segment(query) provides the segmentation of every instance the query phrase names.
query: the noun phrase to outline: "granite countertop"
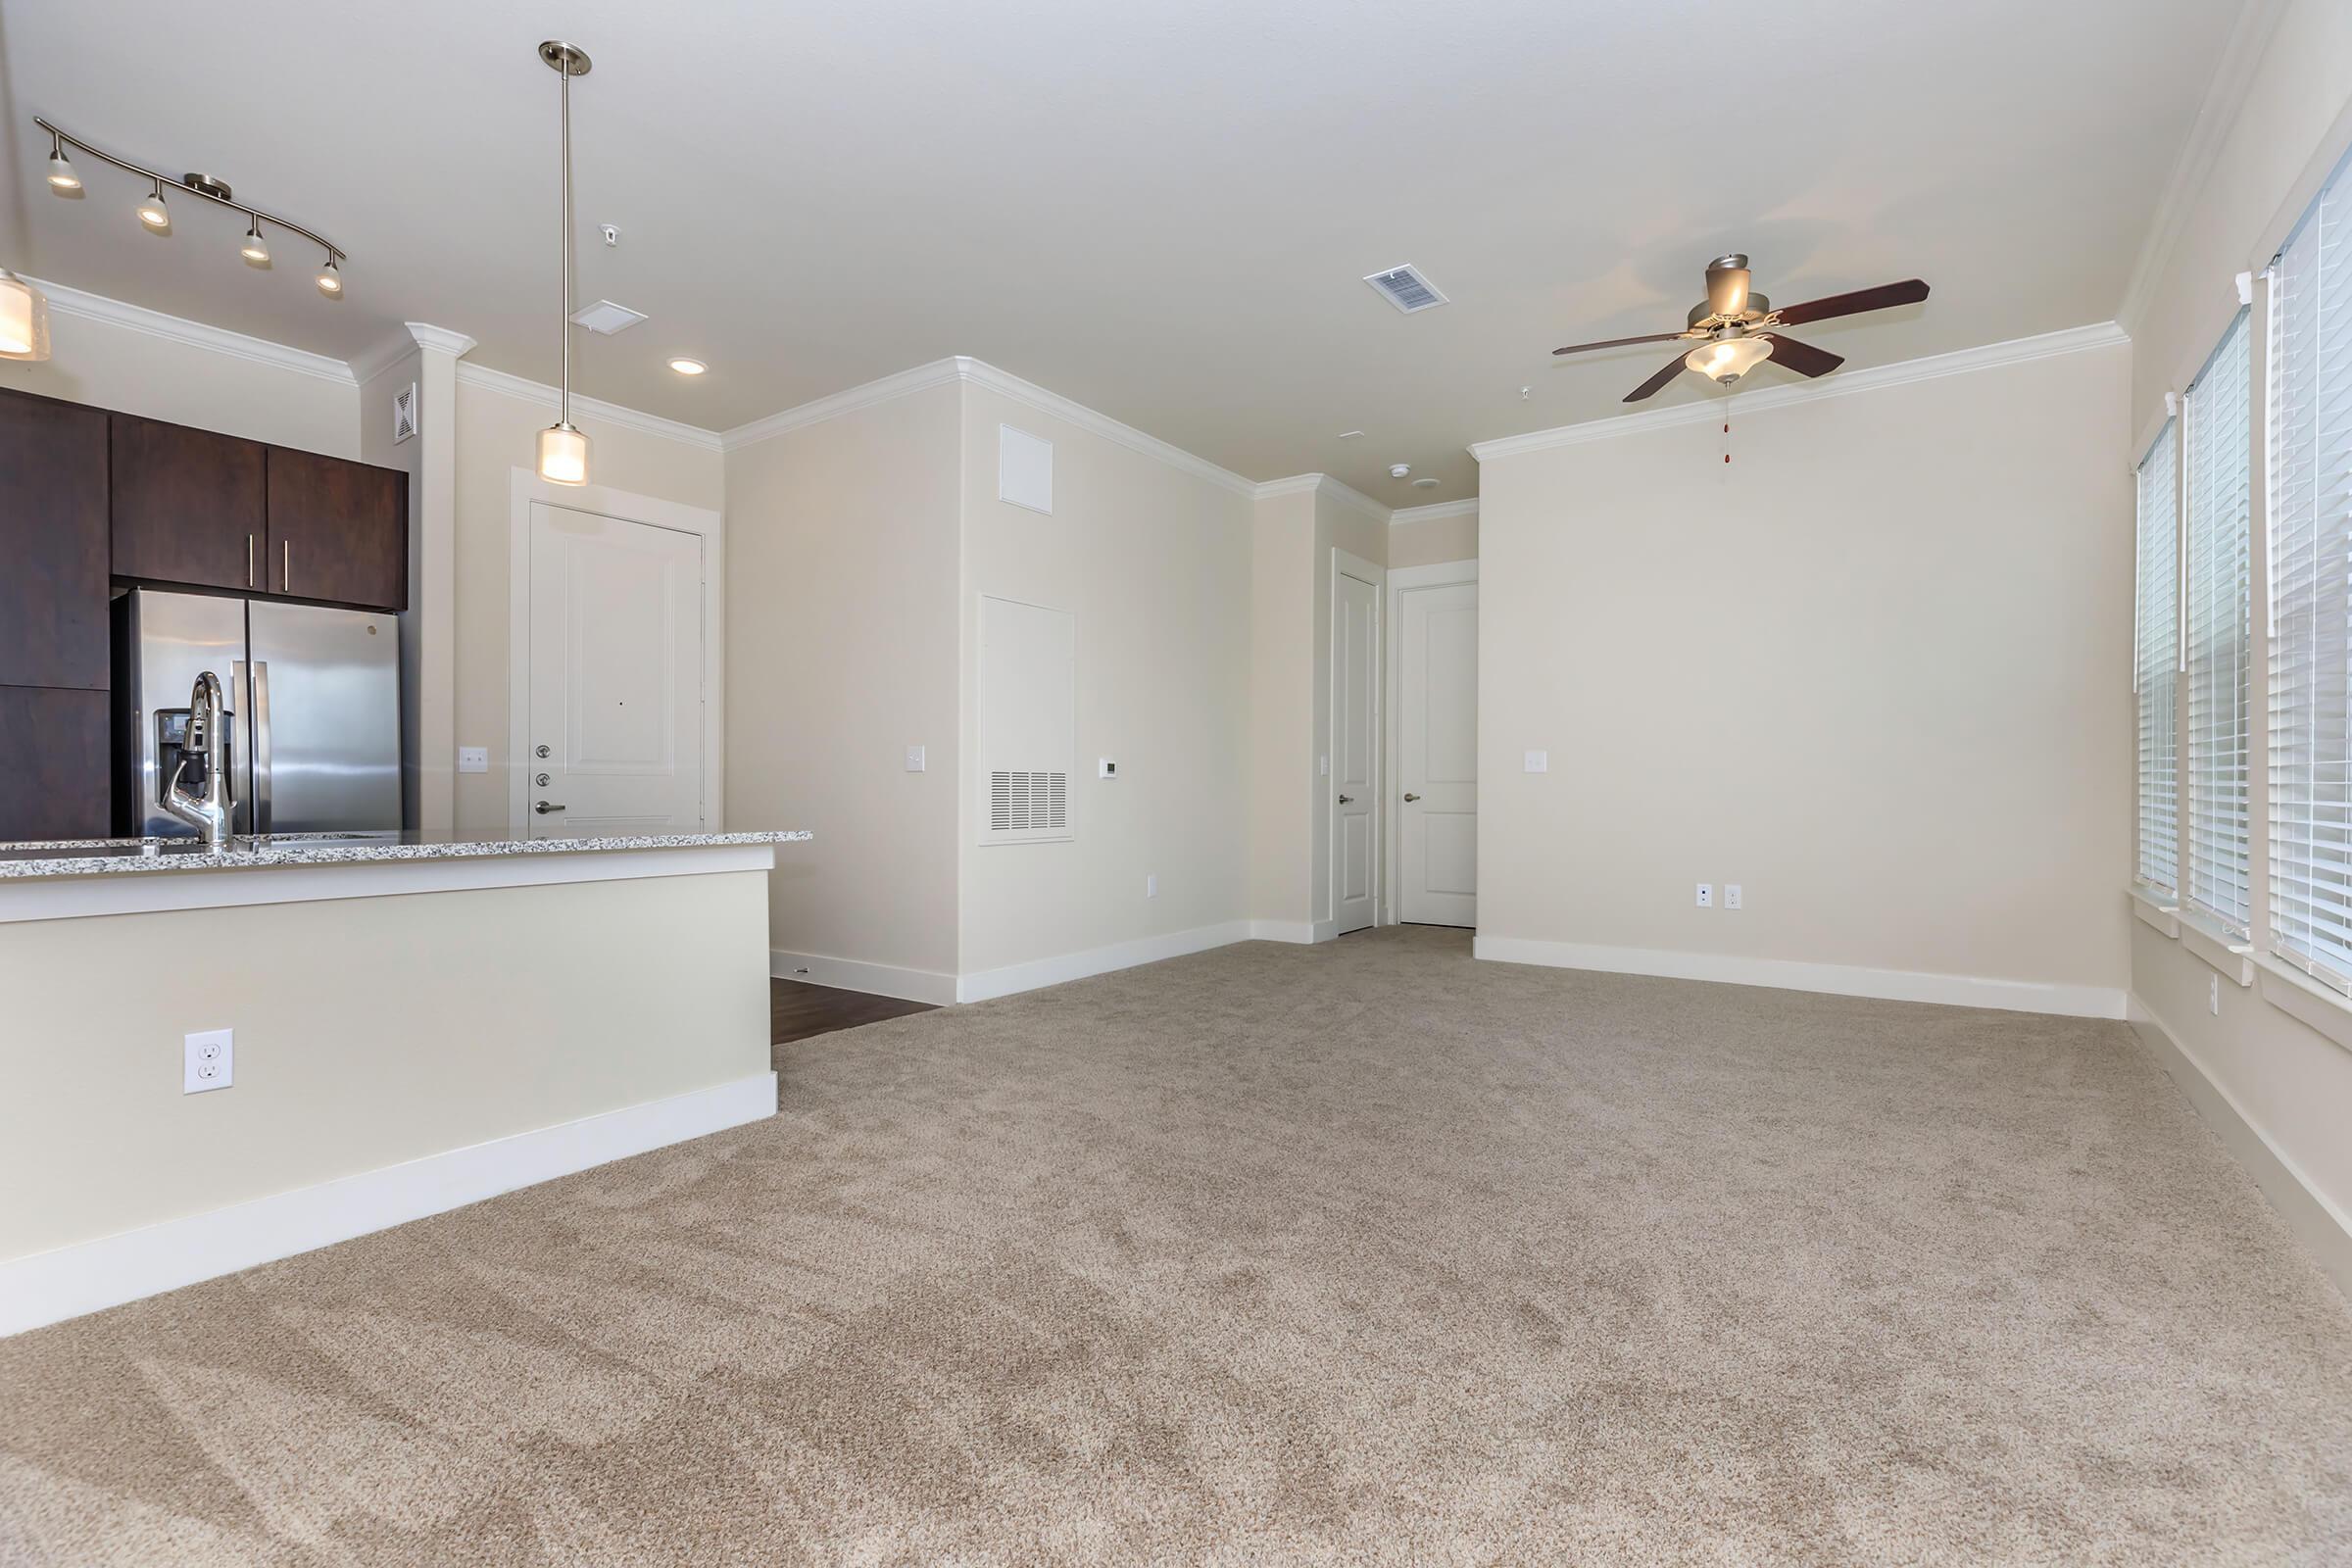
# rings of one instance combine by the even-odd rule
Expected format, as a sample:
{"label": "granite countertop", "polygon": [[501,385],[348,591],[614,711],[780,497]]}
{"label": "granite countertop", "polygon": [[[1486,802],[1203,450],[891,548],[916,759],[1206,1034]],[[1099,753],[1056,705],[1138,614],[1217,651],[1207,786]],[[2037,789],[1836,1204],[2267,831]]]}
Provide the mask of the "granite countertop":
{"label": "granite countertop", "polygon": [[773,844],[809,840],[813,835],[805,829],[761,832],[702,833],[534,840],[520,840],[412,832],[284,834],[237,837],[219,850],[208,850],[192,838],[66,840],[0,843],[0,878],[51,877],[113,873],[258,868],[280,866]]}

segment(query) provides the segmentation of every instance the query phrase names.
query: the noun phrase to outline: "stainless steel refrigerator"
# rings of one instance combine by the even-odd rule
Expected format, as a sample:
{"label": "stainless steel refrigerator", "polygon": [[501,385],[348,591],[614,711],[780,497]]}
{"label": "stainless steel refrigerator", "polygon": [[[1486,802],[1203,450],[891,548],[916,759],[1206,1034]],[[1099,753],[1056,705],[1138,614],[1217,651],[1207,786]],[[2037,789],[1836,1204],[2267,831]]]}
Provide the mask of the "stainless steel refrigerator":
{"label": "stainless steel refrigerator", "polygon": [[201,671],[212,670],[222,684],[230,715],[229,758],[236,833],[398,830],[401,824],[400,689],[397,617],[384,613],[245,598],[134,589],[114,602],[114,743],[118,832],[175,838],[194,832],[158,804],[182,757],[191,689]]}

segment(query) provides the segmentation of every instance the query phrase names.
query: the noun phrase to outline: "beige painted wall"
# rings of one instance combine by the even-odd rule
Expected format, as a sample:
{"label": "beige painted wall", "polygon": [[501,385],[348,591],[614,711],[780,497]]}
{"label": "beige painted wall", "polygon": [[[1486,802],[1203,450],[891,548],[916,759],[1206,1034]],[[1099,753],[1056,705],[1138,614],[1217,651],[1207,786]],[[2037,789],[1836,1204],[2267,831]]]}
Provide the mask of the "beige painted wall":
{"label": "beige painted wall", "polygon": [[1316,502],[1312,492],[1298,491],[1256,500],[1252,534],[1250,719],[1248,912],[1254,919],[1302,925],[1313,919],[1309,832],[1319,789],[1314,722],[1315,643],[1313,618]]}
{"label": "beige painted wall", "polygon": [[[963,386],[961,675],[960,960],[965,975],[1242,918],[1250,812],[1245,788],[1250,740],[1254,507],[1250,499],[982,386]],[[1073,612],[1078,669],[1072,843],[978,846],[977,702],[977,599],[985,593]],[[997,501],[998,425],[1004,422],[1054,442],[1054,513],[1049,516]],[[1095,760],[1118,760],[1118,780],[1096,779]],[[1158,897],[1145,898],[1146,874],[1157,874]]]}
{"label": "beige painted wall", "polygon": [[1432,519],[1393,525],[1389,534],[1389,565],[1394,569],[1478,559],[1478,518],[1475,513],[1465,515]]}
{"label": "beige painted wall", "polygon": [[[12,1258],[760,1073],[768,1069],[764,872],[736,872],[85,918],[11,925],[0,943],[0,992],[10,999],[0,1048],[11,1088],[0,1100],[0,1189],[39,1200],[0,1205],[0,1259]],[[194,1096],[182,1094],[181,1036],[218,1026],[235,1029],[234,1086]],[[429,977],[429,983],[375,984],[385,973]],[[139,977],[127,984],[93,983],[100,974]],[[174,977],[203,976],[194,992]]]}
{"label": "beige painted wall", "polygon": [[357,385],[244,358],[106,321],[51,311],[52,360],[38,363],[0,360],[0,384],[29,392],[313,452],[355,459],[361,457],[360,397]]}
{"label": "beige painted wall", "polygon": [[[1750,413],[1735,468],[1724,468],[1711,424],[1685,424],[1486,462],[1481,474],[1480,923],[1483,937],[1743,956],[1998,979],[2120,988],[2129,972],[2127,915],[2117,892],[2132,834],[2123,792],[2134,746],[2125,660],[2132,629],[2132,494],[2123,462],[2130,350],[2117,346]],[[1743,884],[1743,911],[1694,908],[1698,881]],[[1522,771],[1528,749],[1549,751],[1548,773]]]}
{"label": "beige painted wall", "polygon": [[[504,833],[509,827],[510,539],[513,469],[534,466],[537,432],[554,421],[551,410],[539,404],[460,377],[456,381],[456,494],[454,668],[455,745],[488,748],[489,772],[455,776],[455,825],[460,831]],[[710,510],[723,509],[724,475],[720,452],[578,415],[574,420],[592,439],[592,473],[597,485]]]}
{"label": "beige painted wall", "polygon": [[[2246,108],[2221,148],[2211,174],[2191,199],[2181,235],[2150,295],[2151,306],[2137,333],[2132,431],[2104,453],[2118,468],[2136,455],[2135,443],[2160,420],[2163,392],[2184,386],[2239,308],[2232,281],[2297,214],[2309,179],[2340,153],[2352,97],[2352,9],[2336,0],[2291,0],[2255,74]],[[2142,927],[2134,929],[2132,988],[2185,1054],[2236,1105],[2239,1112],[2339,1215],[2352,1211],[2352,1054],[2249,990],[2224,983],[2220,1014],[2208,1010],[2212,970],[2177,942]],[[2102,774],[2114,811],[2128,826],[2132,816],[2133,758],[2129,751]],[[2107,869],[2111,889],[2129,882],[2132,863],[2129,842],[2118,847]],[[2128,593],[2129,561],[2115,568]]]}
{"label": "beige painted wall", "polygon": [[[727,789],[731,827],[808,827],[816,837],[780,860],[770,882],[774,948],[948,975],[956,973],[958,542],[961,427],[958,387],[949,383],[734,450],[725,456],[729,528]],[[926,772],[905,771],[906,746],[926,746]]]}

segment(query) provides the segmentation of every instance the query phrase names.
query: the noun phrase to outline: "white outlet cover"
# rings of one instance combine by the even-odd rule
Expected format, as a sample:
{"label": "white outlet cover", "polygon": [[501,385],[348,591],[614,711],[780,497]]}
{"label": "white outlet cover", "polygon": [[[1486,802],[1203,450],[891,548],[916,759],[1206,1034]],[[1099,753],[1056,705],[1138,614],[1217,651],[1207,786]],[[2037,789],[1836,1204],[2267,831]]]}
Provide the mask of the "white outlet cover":
{"label": "white outlet cover", "polygon": [[1148,873],[1146,898],[1156,898],[1156,875]]}
{"label": "white outlet cover", "polygon": [[1725,884],[1723,892],[1723,907],[1729,910],[1738,910],[1742,908],[1742,889],[1740,884]]}
{"label": "white outlet cover", "polygon": [[1117,764],[1114,760],[1106,759],[1099,759],[1098,767],[1098,776],[1102,779],[1115,779],[1117,775]]}
{"label": "white outlet cover", "polygon": [[461,746],[458,751],[458,771],[462,773],[480,774],[488,771],[488,748],[473,746]]}
{"label": "white outlet cover", "polygon": [[1711,884],[1701,883],[1696,885],[1696,894],[1695,903],[1697,907],[1706,908],[1714,906],[1714,890]]}
{"label": "white outlet cover", "polygon": [[186,1034],[183,1045],[183,1092],[190,1094],[227,1088],[233,1084],[233,1029],[220,1029]]}
{"label": "white outlet cover", "polygon": [[1547,751],[1530,750],[1525,753],[1524,771],[1531,774],[1547,772],[1548,768]]}
{"label": "white outlet cover", "polygon": [[910,773],[919,773],[926,771],[926,747],[919,745],[908,745],[905,752],[905,770]]}

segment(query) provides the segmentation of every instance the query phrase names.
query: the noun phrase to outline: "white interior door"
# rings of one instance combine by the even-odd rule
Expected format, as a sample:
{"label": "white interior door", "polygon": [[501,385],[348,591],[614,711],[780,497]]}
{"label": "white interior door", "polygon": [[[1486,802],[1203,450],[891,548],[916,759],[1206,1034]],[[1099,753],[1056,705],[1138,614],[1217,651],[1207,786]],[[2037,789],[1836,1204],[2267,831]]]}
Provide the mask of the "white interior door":
{"label": "white interior door", "polygon": [[1398,600],[1400,668],[1396,718],[1401,817],[1398,918],[1405,922],[1471,927],[1476,925],[1476,816],[1478,584],[1467,582],[1399,591]]}
{"label": "white interior door", "polygon": [[1341,570],[1336,576],[1333,609],[1333,671],[1332,745],[1334,797],[1332,861],[1334,920],[1340,934],[1374,924],[1377,888],[1376,812],[1378,782],[1379,587]]}
{"label": "white interior door", "polygon": [[699,831],[704,828],[703,539],[697,535],[533,501],[531,507],[527,753],[514,763],[526,770],[526,820],[531,838]]}

